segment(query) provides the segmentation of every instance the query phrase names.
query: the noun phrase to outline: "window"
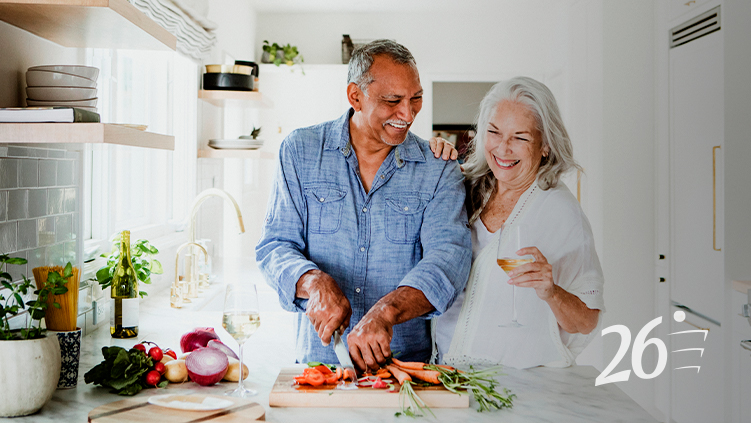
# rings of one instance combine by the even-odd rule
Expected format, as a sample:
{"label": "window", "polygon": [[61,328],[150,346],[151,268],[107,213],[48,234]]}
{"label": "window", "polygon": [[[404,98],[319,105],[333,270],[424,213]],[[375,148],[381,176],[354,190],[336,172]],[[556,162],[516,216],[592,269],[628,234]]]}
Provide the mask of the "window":
{"label": "window", "polygon": [[175,150],[171,151],[115,145],[87,145],[84,163],[84,240],[88,242],[107,242],[113,233],[128,229],[137,237],[153,239],[171,232],[169,221],[177,216],[183,216],[195,189],[195,168],[197,137],[197,108],[198,64],[173,52],[90,49],[89,64],[100,69],[98,84],[98,107],[102,122],[147,125],[147,131],[175,136]]}

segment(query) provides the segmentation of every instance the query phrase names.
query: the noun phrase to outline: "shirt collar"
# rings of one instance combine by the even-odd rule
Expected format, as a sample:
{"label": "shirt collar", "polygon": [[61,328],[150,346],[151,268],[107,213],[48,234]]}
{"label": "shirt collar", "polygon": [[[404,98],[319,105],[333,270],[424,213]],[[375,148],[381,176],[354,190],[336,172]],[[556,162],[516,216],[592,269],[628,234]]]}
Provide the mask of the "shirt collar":
{"label": "shirt collar", "polygon": [[[340,117],[334,124],[333,128],[332,136],[326,138],[324,145],[324,150],[341,150],[346,158],[351,150],[351,142],[349,128],[349,122],[354,113],[354,109],[350,108],[347,112]],[[404,160],[402,161],[425,162],[425,156],[419,145],[418,137],[409,132],[405,141],[396,147],[396,153],[397,161]]]}

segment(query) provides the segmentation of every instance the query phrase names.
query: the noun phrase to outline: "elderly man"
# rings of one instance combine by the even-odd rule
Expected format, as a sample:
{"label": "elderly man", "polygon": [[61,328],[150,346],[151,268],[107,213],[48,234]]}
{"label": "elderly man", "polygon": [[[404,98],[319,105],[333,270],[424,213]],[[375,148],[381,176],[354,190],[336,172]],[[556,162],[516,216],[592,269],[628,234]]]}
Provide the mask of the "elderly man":
{"label": "elderly man", "polygon": [[463,204],[465,196],[463,178],[456,162],[436,159],[426,142],[408,131],[421,107],[423,93],[414,59],[408,49],[390,40],[377,40],[355,51],[349,65],[347,96],[352,109],[336,120],[294,131],[281,143],[280,161],[265,220],[264,232],[256,248],[256,259],[269,284],[277,290],[282,308],[298,313],[296,360],[338,363],[333,348],[328,346],[335,330],[345,331],[350,355],[358,368],[376,368],[392,354],[406,360],[427,361],[432,349],[429,319],[445,311],[464,287],[471,263],[471,240]]}

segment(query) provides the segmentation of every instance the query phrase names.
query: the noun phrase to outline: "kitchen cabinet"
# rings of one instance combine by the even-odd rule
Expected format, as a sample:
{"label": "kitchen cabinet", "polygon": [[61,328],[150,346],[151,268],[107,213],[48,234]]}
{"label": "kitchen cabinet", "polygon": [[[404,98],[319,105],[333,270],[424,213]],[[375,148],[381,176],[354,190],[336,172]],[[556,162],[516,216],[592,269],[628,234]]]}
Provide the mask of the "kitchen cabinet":
{"label": "kitchen cabinet", "polygon": [[[685,312],[687,318],[682,322],[676,322],[671,318],[671,345],[668,360],[668,368],[671,372],[672,390],[672,419],[678,423],[700,423],[725,421],[724,415],[723,375],[724,377],[723,339],[719,326],[691,312]],[[705,341],[703,333],[698,332],[680,333],[676,332],[703,330],[708,330]],[[678,307],[672,307],[672,312],[678,311]],[[692,366],[699,366],[698,370]],[[704,351],[696,350],[698,347]]]}
{"label": "kitchen cabinet", "polygon": [[723,34],[721,30],[671,49],[669,54],[670,92],[670,181],[672,228],[672,258],[671,299],[721,322],[723,315],[724,289],[723,222],[724,210],[722,161],[724,137]]}

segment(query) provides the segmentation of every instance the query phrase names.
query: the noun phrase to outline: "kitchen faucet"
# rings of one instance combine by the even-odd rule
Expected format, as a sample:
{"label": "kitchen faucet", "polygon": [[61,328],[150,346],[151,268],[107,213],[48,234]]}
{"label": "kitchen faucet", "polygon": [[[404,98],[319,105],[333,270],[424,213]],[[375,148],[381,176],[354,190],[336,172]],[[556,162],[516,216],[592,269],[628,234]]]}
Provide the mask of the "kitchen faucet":
{"label": "kitchen faucet", "polygon": [[241,211],[235,199],[228,193],[222,190],[215,188],[209,188],[199,193],[192,203],[188,217],[188,227],[189,239],[190,247],[185,257],[185,280],[189,284],[198,279],[198,265],[197,254],[193,254],[193,245],[196,245],[196,215],[198,210],[205,200],[212,196],[223,198],[234,206],[237,216],[240,234],[245,232]]}
{"label": "kitchen faucet", "polygon": [[171,308],[181,308],[184,302],[190,302],[187,298],[190,286],[180,280],[178,266],[180,253],[185,247],[194,246],[204,253],[204,259],[208,260],[208,253],[204,247],[199,244],[192,242],[186,242],[177,248],[176,252],[175,267],[175,277],[171,288],[170,299]]}

